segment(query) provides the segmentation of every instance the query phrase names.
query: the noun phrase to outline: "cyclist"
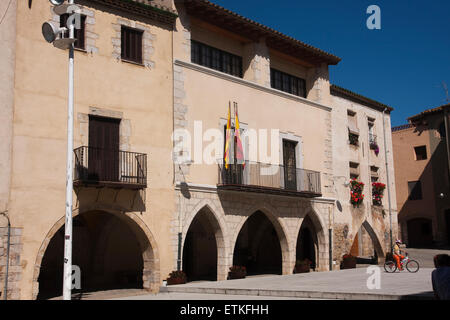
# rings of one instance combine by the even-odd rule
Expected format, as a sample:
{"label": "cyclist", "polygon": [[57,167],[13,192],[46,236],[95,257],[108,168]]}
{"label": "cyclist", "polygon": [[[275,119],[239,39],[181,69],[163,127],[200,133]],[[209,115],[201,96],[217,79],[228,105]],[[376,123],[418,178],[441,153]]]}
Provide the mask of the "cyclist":
{"label": "cyclist", "polygon": [[402,242],[398,239],[397,238],[393,251],[393,257],[396,263],[397,267],[401,272],[403,269],[400,262],[401,261],[406,257],[402,255],[401,256],[401,251],[399,246],[401,243]]}

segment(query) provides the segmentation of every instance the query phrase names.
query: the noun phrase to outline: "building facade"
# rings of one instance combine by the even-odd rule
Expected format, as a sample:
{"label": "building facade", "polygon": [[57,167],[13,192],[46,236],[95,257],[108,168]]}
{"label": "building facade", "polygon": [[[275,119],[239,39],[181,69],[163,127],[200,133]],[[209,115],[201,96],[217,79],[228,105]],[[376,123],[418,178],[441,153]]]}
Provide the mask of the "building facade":
{"label": "building facade", "polygon": [[[138,285],[151,290],[158,290],[162,275],[168,274],[172,267],[166,250],[160,250],[158,243],[170,242],[168,231],[170,220],[162,218],[173,213],[173,168],[171,159],[173,122],[172,117],[172,64],[169,58],[172,54],[172,29],[176,16],[171,9],[155,5],[142,5],[117,1],[75,1],[81,8],[84,36],[75,45],[74,165],[73,234],[73,263],[82,269],[82,285],[86,288],[102,288]],[[2,211],[7,209],[11,222],[11,246],[8,291],[9,298],[32,299],[60,294],[62,289],[65,187],[65,169],[67,130],[67,78],[68,52],[54,48],[43,39],[40,26],[46,21],[61,22],[48,1],[13,1],[1,27],[2,37],[7,37],[11,47],[2,46],[1,61],[7,64],[8,81],[1,81],[6,98],[2,100],[2,120],[6,120],[2,140]],[[142,57],[132,54],[132,36],[142,39]],[[2,252],[6,253],[7,228],[2,228]],[[6,257],[5,253],[2,257],[2,274],[4,278]]]}
{"label": "building facade", "polygon": [[[338,64],[340,58],[286,36],[207,1],[165,1],[79,0],[82,28],[76,32],[75,68],[73,265],[80,266],[82,290],[139,287],[156,292],[172,270],[184,270],[189,280],[225,280],[231,265],[246,266],[249,274],[292,274],[296,261],[309,259],[315,271],[337,270],[344,254],[351,252],[359,256],[375,256],[380,263],[390,246],[389,232],[397,233],[391,134],[386,130],[386,145],[382,143],[383,123],[390,128],[390,107],[330,84],[328,66]],[[0,276],[3,284],[9,262],[8,297],[14,299],[46,298],[60,294],[62,283],[65,187],[67,80],[67,53],[45,42],[41,34],[41,24],[49,20],[63,24],[66,18],[57,16],[48,1],[13,1],[0,30],[2,69],[0,88],[1,117],[5,125],[1,127],[0,210],[6,211],[11,221],[9,258],[6,254],[8,228],[3,221],[0,230]],[[238,160],[235,107],[238,111],[244,158],[225,166],[224,157],[229,109],[231,132],[229,147],[232,159]],[[387,172],[392,178],[390,186],[392,208],[386,198],[374,205],[372,198],[371,181],[387,182]],[[349,182],[352,177],[365,183],[365,200],[358,206],[351,205]],[[369,148],[376,134],[380,153]]]}
{"label": "building facade", "polygon": [[430,109],[409,118],[410,124],[393,128],[392,132],[396,171],[397,197],[399,212],[399,222],[402,238],[409,247],[437,247],[449,245],[450,207],[449,196],[449,174],[448,117],[446,122],[445,118],[448,112],[449,104],[436,108]]}

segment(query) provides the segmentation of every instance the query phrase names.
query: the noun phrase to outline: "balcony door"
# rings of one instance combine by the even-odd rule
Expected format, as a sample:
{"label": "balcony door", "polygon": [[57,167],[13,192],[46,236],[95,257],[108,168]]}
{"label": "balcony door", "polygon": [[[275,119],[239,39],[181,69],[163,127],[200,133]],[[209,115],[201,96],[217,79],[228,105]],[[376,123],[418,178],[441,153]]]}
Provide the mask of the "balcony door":
{"label": "balcony door", "polygon": [[120,119],[109,118],[96,116],[89,116],[89,144],[88,169],[89,179],[100,181],[119,181],[119,131]]}
{"label": "balcony door", "polygon": [[[237,151],[237,138],[234,134],[235,129],[233,125],[231,128],[232,132],[231,139],[232,142],[230,148],[231,153],[230,156],[230,163],[229,168],[223,171],[224,177],[223,175],[223,180],[226,184],[230,184],[241,185],[243,182],[243,168],[242,164],[238,164],[238,161],[236,157]],[[226,139],[224,138],[224,156],[225,154],[225,149]],[[224,137],[226,136],[226,125],[224,128]],[[224,167],[225,165],[225,159],[224,161]]]}
{"label": "balcony door", "polygon": [[287,140],[283,140],[283,154],[284,176],[284,183],[285,189],[292,190],[297,190],[296,166],[296,156],[295,151],[297,143],[293,141]]}

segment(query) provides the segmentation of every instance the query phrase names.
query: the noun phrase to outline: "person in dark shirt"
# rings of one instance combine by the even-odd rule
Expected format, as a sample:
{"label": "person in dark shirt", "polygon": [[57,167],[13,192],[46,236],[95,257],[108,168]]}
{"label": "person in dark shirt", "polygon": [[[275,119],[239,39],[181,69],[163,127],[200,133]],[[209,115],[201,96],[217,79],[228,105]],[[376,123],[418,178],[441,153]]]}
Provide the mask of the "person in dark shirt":
{"label": "person in dark shirt", "polygon": [[439,300],[450,300],[450,256],[446,254],[439,254],[434,257],[434,264],[436,269],[432,273],[432,285],[435,298]]}

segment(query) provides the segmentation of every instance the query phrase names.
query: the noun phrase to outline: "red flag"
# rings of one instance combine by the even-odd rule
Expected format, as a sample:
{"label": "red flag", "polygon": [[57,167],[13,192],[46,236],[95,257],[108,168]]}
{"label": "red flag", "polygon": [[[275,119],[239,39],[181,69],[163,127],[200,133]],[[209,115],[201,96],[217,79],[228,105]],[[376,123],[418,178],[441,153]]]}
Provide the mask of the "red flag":
{"label": "red flag", "polygon": [[228,117],[226,131],[225,150],[224,158],[225,164],[225,168],[228,169],[230,161],[230,155],[231,135],[231,108],[229,104]]}
{"label": "red flag", "polygon": [[245,166],[244,156],[242,142],[240,134],[240,130],[238,116],[237,104],[236,103],[235,114],[235,127],[236,147],[236,159],[238,163],[242,163],[243,169]]}

